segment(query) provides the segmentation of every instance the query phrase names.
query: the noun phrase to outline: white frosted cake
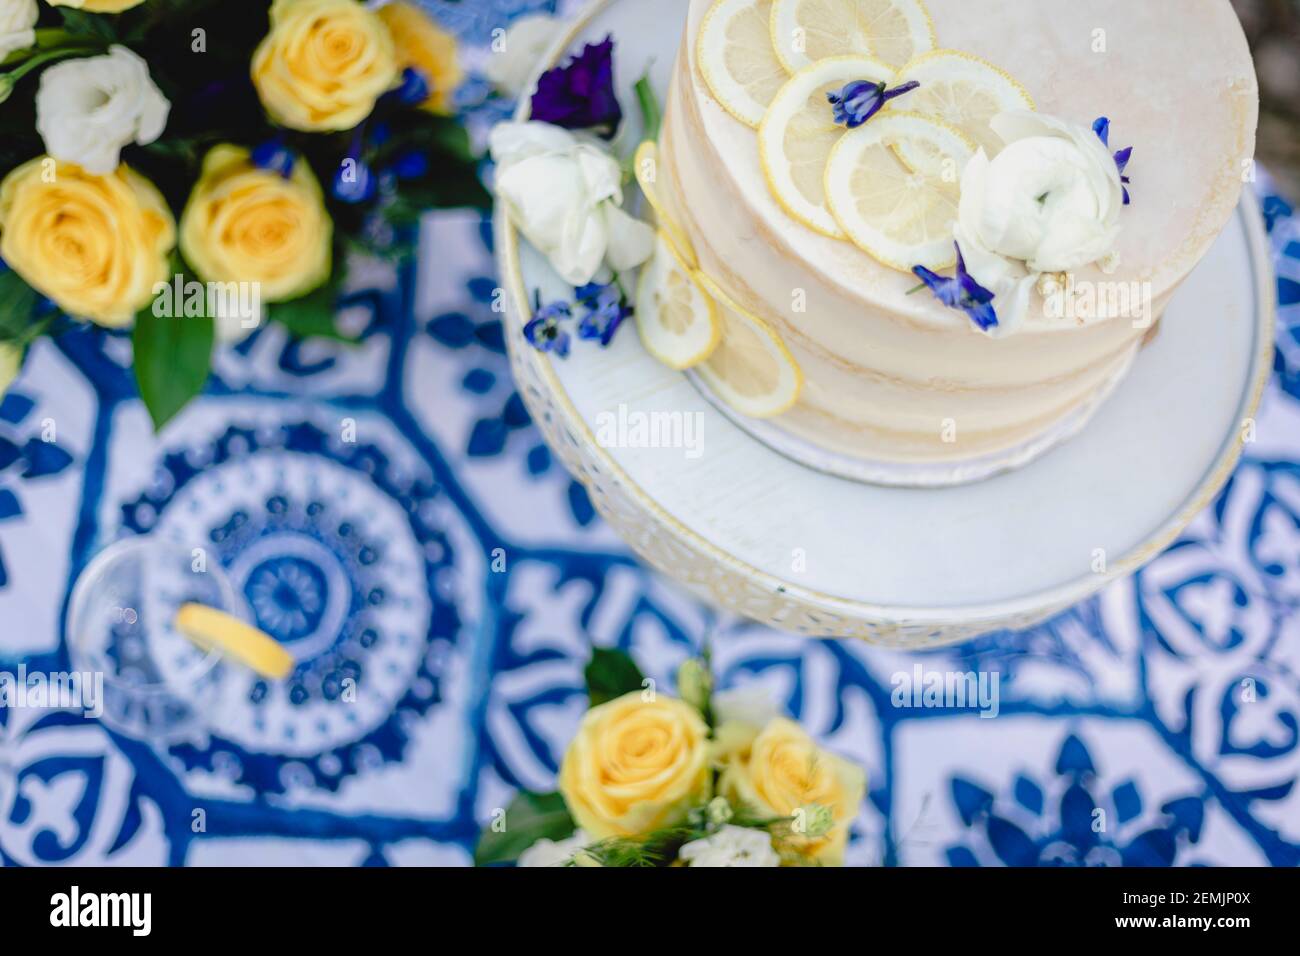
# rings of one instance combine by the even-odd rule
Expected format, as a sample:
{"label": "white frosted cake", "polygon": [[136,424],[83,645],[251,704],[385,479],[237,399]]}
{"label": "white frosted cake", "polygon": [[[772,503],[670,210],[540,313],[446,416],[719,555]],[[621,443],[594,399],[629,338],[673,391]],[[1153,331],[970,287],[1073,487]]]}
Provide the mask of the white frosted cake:
{"label": "white frosted cake", "polygon": [[787,434],[835,453],[874,462],[952,464],[1015,450],[1040,439],[1098,401],[1125,372],[1177,288],[1224,229],[1251,175],[1259,100],[1251,56],[1228,0],[798,0],[692,0],[654,163],[640,163],[638,173],[659,212],[660,250],[645,272],[639,312],[673,302],[713,317],[702,326],[638,316],[646,346],[675,367],[695,367],[711,388],[742,414],[768,418]]}

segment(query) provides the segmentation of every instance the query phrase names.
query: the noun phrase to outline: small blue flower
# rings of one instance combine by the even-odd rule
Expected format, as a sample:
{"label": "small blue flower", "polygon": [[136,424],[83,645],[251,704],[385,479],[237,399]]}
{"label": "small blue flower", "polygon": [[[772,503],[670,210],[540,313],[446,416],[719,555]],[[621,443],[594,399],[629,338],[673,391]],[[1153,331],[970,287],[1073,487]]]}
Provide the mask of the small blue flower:
{"label": "small blue flower", "polygon": [[429,166],[428,156],[421,151],[412,149],[399,154],[394,160],[391,167],[392,172],[400,179],[417,179],[422,177],[428,172]]}
{"label": "small blue flower", "polygon": [[632,314],[633,310],[625,304],[622,291],[613,283],[605,285],[590,283],[575,290],[577,302],[587,309],[587,313],[579,321],[578,334],[581,339],[599,340],[602,347],[608,346],[624,320]]}
{"label": "small blue flower", "polygon": [[523,328],[525,339],[540,352],[553,352],[561,358],[568,356],[570,344],[570,335],[563,327],[562,322],[572,316],[570,306],[566,303],[557,301],[541,307],[539,294],[534,316]]}
{"label": "small blue flower", "polygon": [[587,44],[581,53],[571,58],[566,65],[548,71],[540,77],[531,101],[531,119],[570,129],[594,130],[605,138],[612,138],[622,118],[622,111],[615,92],[612,60],[614,44],[612,37],[608,36],[601,44]]}
{"label": "small blue flower", "polygon": [[282,137],[275,137],[259,144],[251,150],[250,158],[255,166],[277,173],[286,179],[291,176],[295,165],[295,158],[293,153],[287,146]]}
{"label": "small blue flower", "polygon": [[408,66],[402,72],[400,85],[391,94],[395,100],[405,106],[417,106],[425,102],[431,94],[430,83],[424,73]]}
{"label": "small blue flower", "polygon": [[353,136],[347,155],[339,165],[331,186],[331,193],[341,202],[355,204],[367,202],[373,198],[376,191],[376,180],[369,166],[361,158],[365,128],[363,123]]}
{"label": "small blue flower", "polygon": [[[1128,187],[1131,183],[1131,179],[1125,174],[1127,166],[1132,157],[1133,147],[1128,147],[1114,153],[1114,159],[1118,168],[1123,186],[1123,203],[1126,207],[1132,203]],[[1106,117],[1100,117],[1094,123],[1092,127],[1105,146],[1109,147],[1110,120]]]}
{"label": "small blue flower", "polygon": [[844,125],[850,130],[865,124],[891,100],[914,90],[921,85],[915,80],[889,90],[884,82],[875,83],[859,79],[846,85],[837,93],[827,92],[827,98],[833,108],[834,123]]}
{"label": "small blue flower", "polygon": [[376,180],[368,165],[354,157],[352,165],[343,162],[335,176],[331,190],[336,199],[344,203],[357,204],[366,202],[373,198],[376,191]]}
{"label": "small blue flower", "polygon": [[913,271],[945,306],[964,311],[983,332],[999,325],[997,315],[991,303],[995,297],[993,293],[979,284],[967,271],[960,248],[954,243],[957,254],[956,276],[950,278],[941,276],[922,266],[915,267]]}

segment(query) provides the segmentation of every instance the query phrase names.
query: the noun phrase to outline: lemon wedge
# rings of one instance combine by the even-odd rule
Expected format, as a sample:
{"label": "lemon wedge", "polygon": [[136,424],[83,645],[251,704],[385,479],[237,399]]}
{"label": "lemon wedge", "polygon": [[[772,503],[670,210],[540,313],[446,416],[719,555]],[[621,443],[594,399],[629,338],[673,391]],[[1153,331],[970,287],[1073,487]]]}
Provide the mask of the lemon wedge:
{"label": "lemon wedge", "polygon": [[[897,85],[915,81],[921,85],[907,96],[906,110],[931,117],[959,130],[976,144],[993,154],[1002,146],[1001,140],[988,124],[999,112],[1036,109],[1033,98],[1019,82],[1003,70],[977,57],[955,50],[937,50],[918,57],[900,70],[896,80]],[[903,142],[898,148],[905,161],[915,167],[926,160]]]}
{"label": "lemon wedge", "polygon": [[174,623],[176,628],[196,645],[206,650],[214,648],[245,664],[262,676],[280,680],[289,676],[295,664],[294,659],[282,645],[264,632],[220,610],[194,603],[186,603],[178,610]]}
{"label": "lemon wedge", "polygon": [[641,268],[636,294],[634,317],[643,345],[656,359],[673,369],[682,370],[704,361],[718,345],[720,329],[713,300],[703,289],[695,272],[686,263],[663,230],[658,233],[653,257]]}
{"label": "lemon wedge", "polygon": [[[868,123],[845,134],[833,150],[827,164],[825,190],[829,206],[839,224],[852,241],[883,264],[907,273],[918,264],[936,271],[954,265],[953,224],[957,218],[961,171],[976,151],[973,143],[956,129],[915,113],[894,111],[880,113]],[[894,149],[905,143],[933,160],[923,168],[912,168],[900,160]]]}
{"label": "lemon wedge", "polygon": [[637,182],[652,210],[659,229],[665,232],[679,255],[692,270],[697,266],[697,260],[693,245],[685,231],[673,216],[659,188],[662,171],[657,143],[647,139],[640,144],[634,156],[634,171]]}
{"label": "lemon wedge", "polygon": [[771,40],[778,59],[791,74],[813,62],[829,57],[850,54],[871,55],[895,69],[937,46],[933,22],[927,9],[920,0],[774,0],[770,26]]}
{"label": "lemon wedge", "polygon": [[770,418],[789,410],[798,400],[803,384],[802,372],[779,336],[768,324],[739,305],[709,277],[701,274],[697,279],[716,303],[721,330],[721,339],[714,352],[695,369],[705,383],[731,407],[742,414],[756,418]]}
{"label": "lemon wedge", "polygon": [[771,42],[770,25],[773,0],[718,0],[705,17],[697,43],[697,59],[706,84],[719,104],[738,120],[757,129],[769,102],[788,78],[788,73],[777,58]]}
{"label": "lemon wedge", "polygon": [[779,203],[792,217],[812,229],[833,238],[846,238],[827,206],[824,187],[825,166],[831,151],[845,134],[847,129],[834,123],[834,113],[826,95],[857,79],[893,84],[894,72],[882,62],[868,56],[852,55],[821,60],[799,71],[784,84],[770,105],[759,129],[760,161],[770,190]]}

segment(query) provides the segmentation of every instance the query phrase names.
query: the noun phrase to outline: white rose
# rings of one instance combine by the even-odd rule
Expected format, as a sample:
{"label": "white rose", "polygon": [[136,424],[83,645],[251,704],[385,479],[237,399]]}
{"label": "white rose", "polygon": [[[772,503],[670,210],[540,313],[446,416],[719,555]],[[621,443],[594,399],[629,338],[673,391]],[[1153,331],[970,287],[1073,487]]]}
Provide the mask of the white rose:
{"label": "white rose", "polygon": [[539,840],[521,854],[517,861],[518,867],[556,867],[563,866],[588,844],[593,841],[583,830],[579,829],[569,838],[557,841],[546,839]]}
{"label": "white rose", "polygon": [[0,397],[2,397],[17,376],[20,370],[23,356],[22,350],[10,344],[0,342]]}
{"label": "white rose", "polygon": [[36,0],[0,0],[0,61],[13,52],[27,49],[35,44],[35,34],[34,27],[38,18],[39,12]]}
{"label": "white rose", "polygon": [[706,838],[690,842],[682,846],[678,857],[692,867],[776,867],[780,865],[780,857],[773,847],[769,832],[762,830],[728,825]]}
{"label": "white rose", "polygon": [[522,95],[538,66],[541,58],[547,51],[559,32],[561,22],[550,16],[539,14],[520,18],[513,23],[502,37],[499,50],[494,46],[485,67],[484,72],[493,85],[510,97],[516,98]]}
{"label": "white rose", "polygon": [[603,149],[558,127],[540,122],[498,124],[490,133],[490,150],[496,165],[496,190],[512,222],[547,259],[566,282],[577,287],[591,282],[605,262],[616,271],[633,268],[648,259],[653,250],[654,236],[652,228],[622,211],[622,173],[619,163]]}
{"label": "white rose", "polygon": [[953,231],[971,276],[996,296],[993,304],[999,319],[997,330],[1004,333],[1019,325],[1027,312],[1030,294],[1040,274],[1072,271],[1112,255],[1119,232],[1123,193],[1119,170],[1110,152],[1093,130],[1029,111],[1014,111],[996,115],[990,124],[1006,144],[991,159],[982,148],[963,170],[958,221]]}
{"label": "white rose", "polygon": [[36,96],[37,127],[44,140],[47,152],[57,160],[75,163],[91,173],[105,175],[117,169],[121,149],[130,143],[149,144],[162,134],[171,106],[151,79],[145,61],[126,47],[113,46],[107,55],[66,60],[44,70]]}

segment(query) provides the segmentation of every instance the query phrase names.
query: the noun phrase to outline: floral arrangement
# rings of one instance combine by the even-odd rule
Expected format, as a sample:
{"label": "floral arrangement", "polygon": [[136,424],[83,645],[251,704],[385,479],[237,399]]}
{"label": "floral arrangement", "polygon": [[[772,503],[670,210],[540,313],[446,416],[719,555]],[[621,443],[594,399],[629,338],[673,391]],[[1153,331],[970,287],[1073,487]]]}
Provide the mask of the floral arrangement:
{"label": "floral arrangement", "polygon": [[[588,44],[565,64],[540,75],[530,101],[530,121],[499,123],[490,134],[490,153],[496,165],[495,191],[512,223],[549,262],[559,276],[574,289],[571,296],[543,302],[538,292],[533,315],[523,328],[525,339],[538,350],[567,357],[574,336],[608,346],[623,322],[633,313],[622,275],[649,260],[654,248],[654,229],[624,211],[624,188],[632,178],[629,164],[616,159],[607,143],[618,131],[624,115],[614,88],[613,39],[608,38],[598,44]],[[658,105],[645,77],[636,86],[648,139],[657,136]]]}
{"label": "floral arrangement", "polygon": [[800,726],[777,713],[765,696],[745,691],[715,693],[707,655],[684,662],[677,673],[678,698],[661,695],[625,652],[597,649],[585,672],[591,705],[562,760],[556,794],[521,793],[509,807],[495,814],[481,835],[475,858],[479,866],[513,862],[520,866],[842,866],[850,827],[865,793],[865,773],[849,761],[820,749]]}
{"label": "floral arrangement", "polygon": [[340,336],[333,324],[334,303],[353,253],[390,258],[409,254],[417,216],[430,207],[489,205],[465,131],[451,113],[461,75],[455,41],[411,2],[366,3],[351,0],[245,0],[236,8],[216,0],[0,0],[0,318],[0,392],[13,378],[31,341],[77,320],[133,332],[135,378],[157,428],[204,386],[214,344],[238,340],[266,321],[281,323],[293,336]]}

